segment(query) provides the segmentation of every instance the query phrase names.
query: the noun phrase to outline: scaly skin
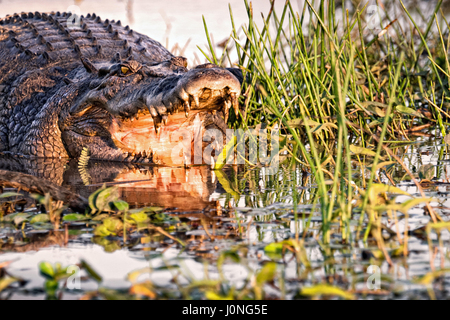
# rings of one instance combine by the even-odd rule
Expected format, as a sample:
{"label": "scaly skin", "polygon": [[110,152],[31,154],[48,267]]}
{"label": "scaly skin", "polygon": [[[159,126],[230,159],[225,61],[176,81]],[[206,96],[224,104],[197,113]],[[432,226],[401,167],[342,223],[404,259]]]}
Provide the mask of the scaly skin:
{"label": "scaly skin", "polygon": [[[0,151],[32,157],[58,158],[78,157],[84,147],[88,147],[91,158],[113,161],[152,163],[154,144],[159,140],[147,138],[145,130],[139,129],[143,124],[148,125],[148,136],[154,132],[158,134],[168,122],[174,127],[182,123],[170,121],[170,114],[182,110],[188,116],[190,111],[199,112],[203,128],[207,123],[223,131],[231,105],[237,110],[242,78],[239,69],[225,69],[209,64],[202,65],[190,70],[186,70],[186,58],[174,56],[157,42],[114,21],[102,20],[94,14],[82,17],[80,28],[67,29],[67,13],[54,13],[48,14],[36,12],[10,16],[0,20],[0,146]],[[139,142],[132,145],[130,137]]]}

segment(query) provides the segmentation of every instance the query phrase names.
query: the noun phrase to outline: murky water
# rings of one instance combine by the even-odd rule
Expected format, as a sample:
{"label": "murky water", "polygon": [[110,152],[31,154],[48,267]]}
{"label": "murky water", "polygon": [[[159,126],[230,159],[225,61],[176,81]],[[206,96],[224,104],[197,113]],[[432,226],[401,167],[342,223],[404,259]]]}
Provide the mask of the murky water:
{"label": "murky water", "polygon": [[[156,167],[93,162],[87,167],[88,179],[84,178],[74,161],[64,162],[47,160],[38,164],[2,156],[0,160],[1,169],[8,169],[40,176],[86,197],[103,184],[119,186],[119,196],[133,207],[163,206],[165,216],[179,219],[170,234],[186,243],[185,249],[173,240],[160,235],[141,233],[131,235],[126,245],[117,237],[99,239],[92,236],[96,224],[80,222],[68,223],[68,235],[65,230],[48,231],[44,228],[28,226],[23,230],[14,229],[14,224],[3,223],[0,228],[1,250],[1,261],[14,260],[7,272],[30,281],[23,287],[8,292],[7,298],[44,298],[43,279],[36,266],[42,261],[59,262],[66,266],[85,260],[103,277],[103,285],[112,289],[127,289],[130,285],[125,276],[132,271],[150,267],[152,271],[144,272],[138,280],[150,279],[153,283],[169,289],[173,286],[173,271],[162,267],[169,265],[178,266],[184,274],[191,272],[198,279],[202,279],[207,269],[209,279],[218,279],[219,275],[215,262],[220,253],[240,245],[246,248],[245,263],[225,263],[222,275],[232,283],[242,284],[251,272],[259,269],[263,261],[281,261],[285,279],[284,297],[293,298],[300,287],[323,281],[352,289],[356,293],[374,298],[427,298],[428,294],[425,286],[416,283],[416,277],[422,276],[435,268],[449,268],[447,248],[434,244],[431,261],[426,238],[420,231],[430,220],[420,205],[409,211],[408,222],[405,215],[398,215],[398,223],[386,218],[384,222],[389,229],[403,233],[406,227],[410,230],[408,258],[393,258],[393,266],[382,260],[370,260],[370,255],[376,251],[375,244],[358,242],[353,247],[342,245],[339,233],[334,233],[330,247],[319,246],[317,235],[321,219],[318,210],[309,204],[316,187],[308,182],[308,175],[301,167],[291,168],[282,165],[274,176],[265,175],[261,168],[232,167],[220,172],[212,171],[206,166],[183,168]],[[418,172],[425,166],[432,168],[431,176],[436,184],[425,189],[428,196],[434,199],[431,204],[442,217],[448,215],[450,186],[448,176],[450,159],[438,157],[443,146],[434,139],[420,138],[417,142],[402,150],[405,163]],[[296,231],[302,234],[305,222],[311,216],[311,224],[305,243],[305,254],[312,268],[300,283],[297,276],[300,271],[295,259],[282,259],[279,255],[264,251],[267,244],[295,237]],[[383,274],[382,291],[374,295],[366,287],[368,265],[379,265]],[[419,194],[416,188],[409,180],[401,181],[404,174],[400,167],[393,170],[393,178],[400,182],[397,186],[413,195]],[[82,291],[65,291],[63,299],[79,298],[85,292],[98,289],[95,281],[83,282]],[[298,215],[307,219],[295,223],[292,192],[296,189],[300,199]],[[448,295],[446,285],[449,279],[444,277],[433,290],[439,299]],[[443,231],[440,240],[446,242],[450,240],[450,233]],[[274,288],[273,297],[280,297],[280,288]],[[410,198],[400,195],[396,201],[402,202]],[[355,229],[360,216],[356,214],[353,218]],[[389,248],[391,244],[387,238],[386,243]],[[52,167],[51,171],[42,169]]]}

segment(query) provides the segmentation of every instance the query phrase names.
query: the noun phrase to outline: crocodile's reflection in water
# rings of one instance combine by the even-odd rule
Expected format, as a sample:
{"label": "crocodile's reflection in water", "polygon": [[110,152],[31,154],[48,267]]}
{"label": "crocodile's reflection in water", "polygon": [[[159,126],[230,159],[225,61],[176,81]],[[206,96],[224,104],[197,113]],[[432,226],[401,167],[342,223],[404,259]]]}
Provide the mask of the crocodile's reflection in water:
{"label": "crocodile's reflection in water", "polygon": [[[216,189],[217,185],[214,173],[206,166],[199,166],[187,168],[181,167],[166,167],[148,166],[129,163],[107,162],[97,161],[91,162],[80,168],[76,160],[58,159],[29,159],[3,155],[0,159],[0,177],[7,186],[31,188],[31,184],[39,184],[41,193],[50,192],[49,185],[78,195],[85,199],[104,184],[111,186],[116,185],[119,189],[119,194],[121,199],[128,202],[132,207],[149,206],[160,206],[166,208],[176,208],[189,211],[196,210],[202,210],[211,205],[210,198]],[[19,181],[19,184],[8,184],[7,179]],[[33,175],[36,179],[26,178]],[[54,195],[56,199],[62,196]],[[67,200],[63,198],[58,200]]]}

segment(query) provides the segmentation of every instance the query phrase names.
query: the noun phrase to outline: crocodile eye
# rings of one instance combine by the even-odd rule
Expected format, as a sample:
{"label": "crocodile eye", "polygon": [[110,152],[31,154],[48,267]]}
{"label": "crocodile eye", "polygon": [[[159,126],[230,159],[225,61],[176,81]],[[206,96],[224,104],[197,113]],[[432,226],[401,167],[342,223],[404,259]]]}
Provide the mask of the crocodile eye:
{"label": "crocodile eye", "polygon": [[126,73],[130,70],[128,69],[130,68],[122,66],[121,69],[122,74],[128,74]]}

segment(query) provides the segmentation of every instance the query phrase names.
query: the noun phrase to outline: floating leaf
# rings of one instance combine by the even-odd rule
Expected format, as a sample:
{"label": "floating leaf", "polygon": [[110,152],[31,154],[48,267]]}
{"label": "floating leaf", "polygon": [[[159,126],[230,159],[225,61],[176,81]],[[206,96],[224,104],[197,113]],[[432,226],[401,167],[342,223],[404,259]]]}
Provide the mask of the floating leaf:
{"label": "floating leaf", "polygon": [[281,242],[273,242],[275,243],[271,243],[266,246],[265,245],[264,251],[267,253],[274,253],[278,254],[282,253],[283,245],[283,243]]}
{"label": "floating leaf", "polygon": [[336,296],[349,300],[353,300],[354,296],[350,293],[343,290],[337,287],[326,284],[320,284],[315,286],[306,288],[305,287],[301,289],[301,295],[306,296],[319,296],[323,295],[332,296]]}
{"label": "floating leaf", "polygon": [[108,236],[112,234],[112,232],[111,232],[107,229],[105,225],[100,225],[99,227],[98,225],[94,231],[94,234],[95,236],[104,237]]}
{"label": "floating leaf", "polygon": [[120,211],[128,211],[129,209],[129,204],[127,202],[120,200],[118,201],[113,201],[114,206]]}
{"label": "floating leaf", "polygon": [[50,221],[49,215],[47,214],[40,214],[33,216],[34,217],[30,220],[30,224],[38,223],[42,223]]}
{"label": "floating leaf", "polygon": [[107,218],[103,220],[103,224],[99,226],[97,226],[94,232],[94,235],[103,237],[111,235],[117,235],[123,228],[123,224],[119,219],[115,218]]}
{"label": "floating leaf", "polygon": [[64,216],[62,220],[65,222],[82,221],[90,219],[84,215],[80,214],[68,214]]}
{"label": "floating leaf", "polygon": [[267,282],[272,281],[275,275],[276,270],[276,266],[277,266],[275,262],[267,262],[263,267],[258,273],[256,277],[256,282],[259,286]]}
{"label": "floating leaf", "polygon": [[14,216],[14,222],[17,226],[18,225],[24,222],[27,222],[30,217],[32,216],[31,214],[23,213],[18,213],[18,214]]}
{"label": "floating leaf", "polygon": [[148,216],[144,213],[142,211],[141,213],[137,213],[129,215],[129,217],[137,223],[141,223],[148,222],[149,220]]}

